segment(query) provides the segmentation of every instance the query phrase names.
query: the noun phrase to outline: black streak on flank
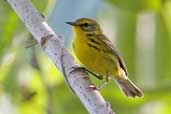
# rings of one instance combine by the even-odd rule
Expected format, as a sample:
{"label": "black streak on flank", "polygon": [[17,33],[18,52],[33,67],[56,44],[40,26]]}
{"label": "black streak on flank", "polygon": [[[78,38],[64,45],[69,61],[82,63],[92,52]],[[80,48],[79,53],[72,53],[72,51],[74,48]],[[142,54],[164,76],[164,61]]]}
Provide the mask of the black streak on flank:
{"label": "black streak on flank", "polygon": [[102,45],[100,43],[95,40],[91,38],[90,37],[90,41],[98,45]]}
{"label": "black streak on flank", "polygon": [[94,43],[98,45],[102,45],[97,41],[95,40],[93,36],[95,35],[92,34],[86,34],[86,35],[92,43]]}
{"label": "black streak on flank", "polygon": [[92,37],[94,35],[92,34],[87,33],[86,36],[88,37]]}
{"label": "black streak on flank", "polygon": [[100,49],[93,45],[89,43],[87,43],[89,47],[91,47],[99,51],[102,51]]}

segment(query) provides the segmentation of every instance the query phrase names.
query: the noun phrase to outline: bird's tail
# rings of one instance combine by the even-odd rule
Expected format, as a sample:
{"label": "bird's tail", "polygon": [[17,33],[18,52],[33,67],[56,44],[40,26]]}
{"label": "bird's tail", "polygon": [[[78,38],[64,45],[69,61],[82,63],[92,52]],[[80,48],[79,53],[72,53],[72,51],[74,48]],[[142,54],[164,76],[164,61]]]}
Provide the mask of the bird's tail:
{"label": "bird's tail", "polygon": [[120,88],[126,96],[130,97],[134,97],[138,96],[139,97],[143,97],[143,94],[141,90],[134,84],[133,83],[131,80],[127,79],[126,80],[122,79],[117,79],[116,81]]}

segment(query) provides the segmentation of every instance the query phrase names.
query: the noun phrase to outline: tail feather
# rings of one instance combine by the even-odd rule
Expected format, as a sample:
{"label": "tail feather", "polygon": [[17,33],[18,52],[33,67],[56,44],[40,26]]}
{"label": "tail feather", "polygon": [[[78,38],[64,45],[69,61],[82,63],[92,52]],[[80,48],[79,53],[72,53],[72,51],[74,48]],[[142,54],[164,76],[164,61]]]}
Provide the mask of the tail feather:
{"label": "tail feather", "polygon": [[143,97],[143,94],[139,88],[135,85],[134,85],[132,81],[128,79],[127,80],[120,79],[116,80],[116,81],[120,88],[126,96],[131,97],[137,97],[135,96],[139,97]]}

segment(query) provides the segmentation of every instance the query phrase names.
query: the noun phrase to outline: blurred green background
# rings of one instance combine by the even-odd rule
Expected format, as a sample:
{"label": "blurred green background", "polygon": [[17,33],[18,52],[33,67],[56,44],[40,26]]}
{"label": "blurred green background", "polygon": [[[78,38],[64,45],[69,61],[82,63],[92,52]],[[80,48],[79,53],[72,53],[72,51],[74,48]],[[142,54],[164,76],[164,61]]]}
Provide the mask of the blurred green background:
{"label": "blurred green background", "polygon": [[[73,36],[71,31],[71,27],[65,24],[66,21],[73,21],[78,18],[83,17],[88,17],[96,19],[99,22],[103,29],[105,34],[113,41],[123,57],[128,68],[130,78],[135,83],[144,91],[144,98],[129,99],[124,96],[113,81],[112,81],[100,91],[106,100],[110,102],[113,110],[118,114],[171,114],[171,0],[55,0],[31,0],[38,10],[44,14],[48,22],[55,32],[63,36],[65,41],[65,45],[68,50],[72,51],[71,46]],[[50,60],[44,53],[39,44],[31,48],[25,48],[29,39],[33,39],[31,35],[5,0],[0,0],[0,81],[0,114],[87,114],[87,112],[79,100],[68,88],[64,81],[63,77]],[[91,80],[97,85],[101,82],[91,76]]]}

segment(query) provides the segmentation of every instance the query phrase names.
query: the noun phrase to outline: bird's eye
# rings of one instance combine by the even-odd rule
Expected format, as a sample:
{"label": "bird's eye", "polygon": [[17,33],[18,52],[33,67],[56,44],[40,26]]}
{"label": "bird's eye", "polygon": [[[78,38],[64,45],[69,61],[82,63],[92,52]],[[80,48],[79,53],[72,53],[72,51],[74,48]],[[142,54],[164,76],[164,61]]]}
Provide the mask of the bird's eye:
{"label": "bird's eye", "polygon": [[87,27],[88,25],[88,23],[84,23],[84,27]]}
{"label": "bird's eye", "polygon": [[93,27],[91,23],[84,22],[86,23],[84,23],[80,24],[80,28],[84,31],[92,31],[93,28],[94,30],[94,25]]}

